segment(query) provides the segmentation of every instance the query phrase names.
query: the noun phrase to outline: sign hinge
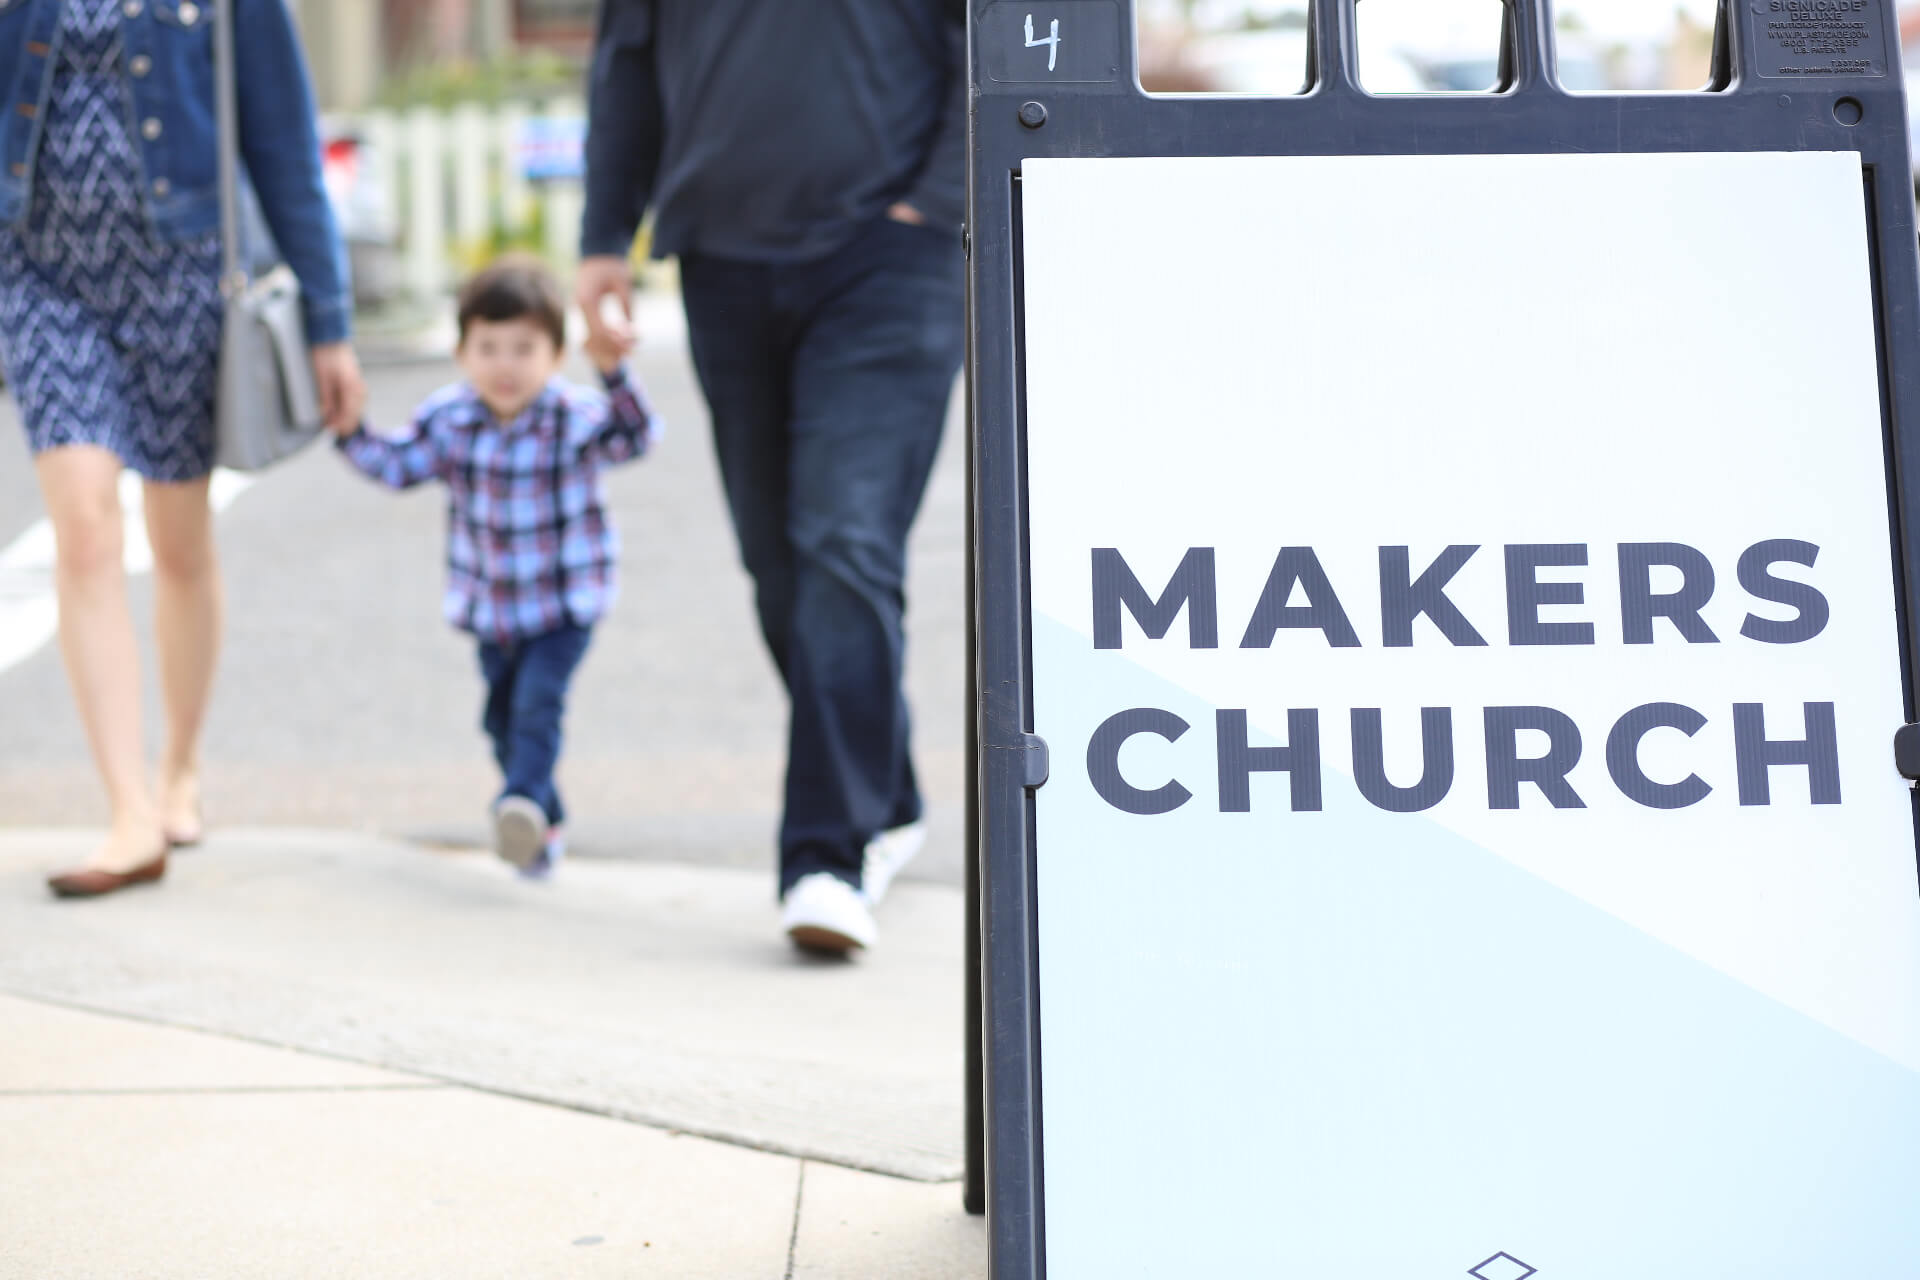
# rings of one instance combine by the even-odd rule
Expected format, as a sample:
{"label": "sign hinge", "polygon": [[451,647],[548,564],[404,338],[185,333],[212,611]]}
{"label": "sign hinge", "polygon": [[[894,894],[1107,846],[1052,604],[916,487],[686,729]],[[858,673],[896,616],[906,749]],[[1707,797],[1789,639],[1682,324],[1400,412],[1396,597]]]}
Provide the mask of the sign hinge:
{"label": "sign hinge", "polygon": [[1050,775],[1050,752],[1046,741],[1035,734],[1023,733],[1020,740],[1024,761],[1023,787],[1034,791],[1045,785]]}
{"label": "sign hinge", "polygon": [[1920,781],[1920,724],[1909,723],[1897,730],[1894,736],[1894,750],[1896,767],[1901,776],[1909,780]]}

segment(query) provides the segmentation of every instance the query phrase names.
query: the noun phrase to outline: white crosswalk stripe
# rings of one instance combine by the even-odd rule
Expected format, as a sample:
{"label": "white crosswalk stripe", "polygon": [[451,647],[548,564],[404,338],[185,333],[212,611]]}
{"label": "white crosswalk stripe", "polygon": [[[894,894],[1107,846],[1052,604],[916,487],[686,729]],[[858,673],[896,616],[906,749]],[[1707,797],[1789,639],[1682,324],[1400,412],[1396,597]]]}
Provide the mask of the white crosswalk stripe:
{"label": "white crosswalk stripe", "polygon": [[[0,673],[36,654],[57,635],[58,613],[54,581],[55,541],[52,525],[44,519],[33,524],[0,551]],[[152,568],[152,552],[145,533],[141,481],[132,473],[124,473],[118,486],[125,527],[124,565],[130,577],[146,573]],[[210,503],[216,512],[223,510],[253,483],[252,477],[226,471],[215,472],[210,487]]]}

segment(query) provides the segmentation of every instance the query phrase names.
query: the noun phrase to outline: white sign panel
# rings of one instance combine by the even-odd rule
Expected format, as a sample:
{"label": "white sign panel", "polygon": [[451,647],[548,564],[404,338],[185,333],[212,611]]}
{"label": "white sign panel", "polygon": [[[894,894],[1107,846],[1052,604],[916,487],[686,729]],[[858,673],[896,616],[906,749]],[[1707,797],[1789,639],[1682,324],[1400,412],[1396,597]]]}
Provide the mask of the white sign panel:
{"label": "white sign panel", "polygon": [[1169,1276],[1520,1280],[1920,1276],[1920,919],[1912,797],[1891,759],[1903,705],[1861,172],[1854,154],[1029,161],[1022,172],[1035,729],[1052,746],[1053,778],[1037,793],[1038,920],[1047,1273],[1052,1280]]}

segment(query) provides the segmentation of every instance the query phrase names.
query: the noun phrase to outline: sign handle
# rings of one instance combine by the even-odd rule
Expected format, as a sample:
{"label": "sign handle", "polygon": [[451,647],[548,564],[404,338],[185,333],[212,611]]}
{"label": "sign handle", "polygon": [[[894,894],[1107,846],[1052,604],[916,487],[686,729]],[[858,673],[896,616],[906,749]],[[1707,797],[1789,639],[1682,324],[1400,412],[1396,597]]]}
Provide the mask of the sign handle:
{"label": "sign handle", "polygon": [[1358,64],[1356,0],[1312,0],[1309,12],[1309,25],[1307,82],[1312,93],[1336,96],[1362,93]]}

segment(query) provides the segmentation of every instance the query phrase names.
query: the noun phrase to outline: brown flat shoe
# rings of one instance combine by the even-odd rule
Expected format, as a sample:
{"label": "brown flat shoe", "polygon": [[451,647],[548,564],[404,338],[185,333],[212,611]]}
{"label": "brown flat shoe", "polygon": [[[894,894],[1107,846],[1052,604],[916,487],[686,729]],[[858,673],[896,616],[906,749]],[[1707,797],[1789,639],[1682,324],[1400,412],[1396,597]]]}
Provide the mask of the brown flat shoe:
{"label": "brown flat shoe", "polygon": [[56,897],[64,899],[92,898],[110,894],[132,886],[157,882],[165,875],[168,854],[164,851],[155,858],[125,873],[86,869],[62,873],[49,877],[48,886]]}

